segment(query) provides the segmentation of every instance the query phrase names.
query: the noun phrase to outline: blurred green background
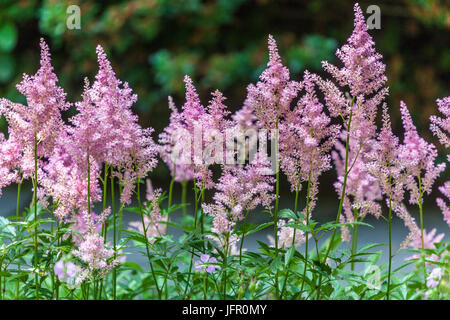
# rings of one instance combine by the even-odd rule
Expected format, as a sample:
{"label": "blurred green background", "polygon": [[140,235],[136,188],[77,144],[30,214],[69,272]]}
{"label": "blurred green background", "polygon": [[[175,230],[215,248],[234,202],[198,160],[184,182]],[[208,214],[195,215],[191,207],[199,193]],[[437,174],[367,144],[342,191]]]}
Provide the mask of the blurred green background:
{"label": "blurred green background", "polygon": [[[273,34],[278,43],[283,62],[290,68],[293,78],[299,80],[305,68],[321,74],[321,60],[336,62],[335,49],[345,43],[353,28],[353,1],[339,0],[292,1],[286,0],[271,1],[265,0],[127,0],[105,1],[47,0],[0,0],[0,96],[24,103],[24,99],[15,88],[24,73],[32,74],[37,70],[39,61],[39,38],[44,37],[49,43],[56,72],[71,101],[78,101],[84,77],[92,79],[97,71],[95,48],[98,43],[104,46],[119,78],[129,83],[139,97],[136,109],[143,127],[153,126],[158,134],[168,122],[167,96],[172,95],[179,108],[184,100],[183,76],[188,73],[194,80],[204,104],[209,100],[209,92],[217,88],[225,93],[229,107],[233,110],[240,108],[246,95],[246,85],[257,80],[268,59],[267,34]],[[435,141],[428,130],[430,115],[436,113],[435,98],[450,95],[450,0],[416,0],[376,1],[359,1],[364,13],[369,5],[375,4],[381,7],[381,29],[371,31],[377,45],[377,50],[384,56],[391,95],[388,100],[395,127],[400,128],[398,105],[401,99],[407,103],[420,130],[426,139]],[[67,7],[74,4],[81,8],[81,30],[70,30],[66,28]],[[0,130],[6,131],[5,120],[0,118]],[[160,166],[155,175],[164,174],[165,169]]]}

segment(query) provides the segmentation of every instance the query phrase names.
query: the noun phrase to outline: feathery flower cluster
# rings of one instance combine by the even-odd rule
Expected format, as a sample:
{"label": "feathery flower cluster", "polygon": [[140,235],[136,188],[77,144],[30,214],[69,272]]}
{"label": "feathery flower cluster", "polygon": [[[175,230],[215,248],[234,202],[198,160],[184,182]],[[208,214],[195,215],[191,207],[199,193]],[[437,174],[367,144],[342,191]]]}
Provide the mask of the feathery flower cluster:
{"label": "feathery flower cluster", "polygon": [[98,280],[102,278],[119,263],[117,259],[112,259],[114,255],[114,250],[105,248],[104,243],[104,239],[100,235],[93,233],[88,233],[80,244],[78,249],[73,251],[73,254],[86,264],[88,268],[84,268],[76,282],[80,283],[86,279],[86,277],[91,277],[96,276]]}
{"label": "feathery flower cluster", "polygon": [[56,207],[54,214],[62,221],[73,222],[72,228],[79,232],[82,236],[75,235],[74,240],[79,247],[74,254],[89,265],[79,278],[91,276],[93,271],[100,271],[101,276],[105,274],[118,262],[107,262],[113,255],[112,251],[104,247],[104,241],[99,232],[110,210],[105,210],[100,216],[93,213],[93,204],[101,199],[102,193],[99,184],[99,178],[103,165],[107,164],[122,185],[121,202],[126,204],[130,203],[136,179],[145,177],[156,165],[156,147],[151,137],[152,129],[144,129],[139,126],[137,116],[132,113],[131,108],[137,98],[127,84],[117,79],[102,47],[97,47],[99,71],[91,87],[86,79],[82,100],[75,104],[78,113],[69,120],[69,124],[65,124],[61,117],[61,111],[66,110],[72,105],[65,100],[66,94],[57,84],[58,80],[51,65],[48,46],[41,40],[41,67],[34,76],[24,75],[24,80],[16,87],[27,99],[27,106],[0,99],[0,114],[4,115],[9,125],[9,137],[0,136],[0,189],[10,183],[20,181],[34,176],[34,163],[35,143],[38,162],[38,196],[43,207],[47,206],[47,197],[51,197]]}
{"label": "feathery flower cluster", "polygon": [[421,238],[421,232],[416,223],[414,218],[411,216],[406,208],[406,207],[403,203],[397,205],[393,207],[393,211],[402,219],[405,225],[409,231],[409,233],[405,239],[402,243],[400,247],[401,249],[405,249],[409,246],[411,242]]}
{"label": "feathery flower cluster", "polygon": [[[354,8],[355,17],[353,33],[348,40],[348,43],[337,50],[336,55],[340,59],[344,66],[340,69],[333,65],[327,62],[323,62],[324,69],[330,73],[338,82],[341,87],[348,86],[353,97],[364,95],[369,95],[378,91],[384,85],[387,80],[385,74],[385,66],[381,61],[382,55],[375,51],[375,44],[372,38],[369,34],[363,13],[358,3],[355,3]],[[337,114],[345,114],[344,110],[335,110]],[[339,103],[339,106],[346,105]]]}
{"label": "feathery flower cluster", "polygon": [[365,165],[368,172],[374,177],[378,179],[381,191],[388,201],[390,200],[392,207],[396,206],[402,202],[404,198],[404,186],[403,182],[404,178],[404,163],[400,158],[400,154],[402,151],[402,147],[399,143],[398,137],[394,135],[392,131],[390,117],[386,105],[383,105],[383,124],[371,151],[368,155],[369,160]]}
{"label": "feathery flower cluster", "polygon": [[441,163],[435,166],[435,160],[437,156],[437,152],[436,147],[432,144],[427,142],[418,135],[416,128],[412,121],[411,116],[405,103],[402,100],[401,105],[401,112],[404,131],[404,139],[402,151],[399,156],[401,160],[405,162],[406,171],[405,180],[406,189],[410,192],[410,203],[418,204],[421,200],[422,194],[426,192],[428,194],[430,193],[435,180],[445,168],[445,163]]}
{"label": "feathery flower cluster", "polygon": [[[442,99],[437,99],[438,110],[446,117],[442,118],[432,115],[430,118],[430,128],[434,135],[438,137],[441,144],[445,146],[446,148],[450,148],[450,136],[449,138],[450,130],[450,96]],[[450,162],[450,155],[448,155],[448,159]]]}
{"label": "feathery flower cluster", "polygon": [[201,272],[214,273],[216,269],[218,266],[214,264],[218,262],[216,258],[212,257],[211,257],[207,254],[201,254],[200,257],[200,261],[196,261],[194,265],[195,269]]}
{"label": "feathery flower cluster", "polygon": [[216,150],[223,150],[223,137],[227,130],[231,128],[232,122],[226,119],[229,113],[223,102],[225,98],[221,92],[217,90],[212,93],[212,98],[206,108],[202,105],[191,78],[185,75],[186,95],[186,101],[180,114],[169,96],[169,106],[172,112],[170,118],[170,123],[159,136],[159,152],[162,159],[168,166],[175,181],[180,182],[195,179],[197,186],[203,188],[209,189],[213,187],[212,173],[208,166],[215,163],[223,163],[223,159],[222,153]]}
{"label": "feathery flower cluster", "polygon": [[274,199],[273,193],[272,195],[274,179],[271,175],[272,173],[269,160],[258,152],[252,162],[242,167],[223,167],[224,171],[216,186],[217,191],[213,198],[215,204],[203,204],[202,207],[205,213],[213,216],[213,225],[211,231],[219,235],[229,235],[233,229],[236,222],[242,220],[244,217],[243,213],[255,209],[258,205],[262,205],[269,210]]}
{"label": "feathery flower cluster", "polygon": [[141,220],[129,222],[129,226],[136,230],[147,238],[151,237],[148,241],[152,243],[156,240],[152,238],[155,237],[160,237],[166,233],[167,229],[168,214],[164,218],[161,214],[160,208],[159,204],[162,193],[161,189],[153,190],[151,183],[149,179],[147,179],[147,194],[146,198],[147,202],[147,206],[146,211],[149,211],[149,214],[144,214],[143,218],[145,227],[145,231]]}
{"label": "feathery flower cluster", "polygon": [[57,138],[64,127],[60,112],[66,110],[71,106],[65,101],[66,95],[63,89],[57,85],[58,79],[54,72],[51,63],[49,50],[47,45],[42,38],[40,43],[41,51],[40,68],[34,76],[24,74],[22,82],[17,85],[17,89],[26,97],[27,106],[4,99],[0,99],[0,114],[4,115],[8,124],[9,136],[7,140],[0,135],[0,147],[2,154],[0,162],[0,189],[12,182],[19,182],[21,178],[27,179],[33,177],[35,172],[34,161],[35,142],[37,146],[36,152],[39,159],[38,170],[38,181],[42,175],[42,165],[52,151]]}
{"label": "feathery flower cluster", "polygon": [[247,88],[247,97],[244,103],[244,108],[237,118],[246,124],[250,124],[252,120],[248,115],[247,110],[252,110],[257,119],[257,123],[260,128],[269,130],[278,128],[278,122],[283,118],[285,114],[290,108],[291,102],[297,95],[299,88],[299,83],[295,81],[290,80],[290,75],[289,71],[281,62],[276,43],[273,37],[270,34],[268,39],[269,53],[269,61],[266,69],[261,73],[260,80],[256,85],[250,84]]}
{"label": "feathery flower cluster", "polygon": [[117,79],[102,47],[98,45],[97,50],[99,67],[99,71],[96,76],[96,80],[89,91],[90,98],[97,108],[96,116],[98,120],[98,125],[96,126],[100,131],[95,132],[94,137],[98,134],[105,134],[106,142],[105,146],[106,150],[104,161],[115,169],[115,174],[119,179],[120,183],[124,186],[121,196],[121,202],[126,204],[130,203],[133,190],[136,179],[144,178],[157,164],[156,154],[158,150],[151,137],[152,128],[143,129],[138,123],[138,117],[131,111],[132,105],[137,101],[137,95],[133,94],[127,82],[123,83]]}
{"label": "feathery flower cluster", "polygon": [[305,70],[303,81],[300,86],[306,92],[300,98],[296,107],[291,111],[287,111],[285,118],[280,124],[280,131],[279,143],[281,156],[283,160],[281,163],[281,168],[286,175],[293,191],[300,190],[300,182],[309,180],[311,184],[309,197],[311,201],[310,204],[310,212],[314,206],[318,189],[318,179],[321,174],[331,168],[329,153],[340,131],[340,125],[330,125],[331,119],[324,113],[323,106],[319,101],[314,90],[316,76]]}
{"label": "feathery flower cluster", "polygon": [[[285,220],[278,220],[278,247],[285,249],[290,248],[294,244],[295,247],[297,247],[304,243],[306,239],[304,231],[288,226],[284,226],[288,223],[295,223],[294,219],[290,219],[286,222]],[[275,240],[272,235],[268,235],[269,242],[272,247],[275,247]]]}
{"label": "feathery flower cluster", "polygon": [[[436,116],[431,116],[430,120],[431,123],[430,128],[434,135],[438,137],[440,142],[446,149],[450,149],[450,136],[449,138],[450,130],[450,97],[446,97],[442,99],[437,99],[438,110],[446,117],[444,118],[440,118]],[[436,198],[436,202],[443,214],[445,222],[450,226],[450,211],[449,206],[444,199],[440,198]],[[450,201],[450,181],[446,181],[439,189],[448,201]],[[450,162],[450,155],[447,155],[447,161]]]}
{"label": "feathery flower cluster", "polygon": [[[341,69],[325,61],[322,64],[324,69],[329,72],[342,88],[348,87],[351,97],[345,94],[329,79],[325,80],[318,78],[317,83],[324,95],[326,104],[332,117],[341,117],[344,122],[345,129],[341,134],[341,138],[344,142],[348,139],[348,167],[345,166],[346,148],[340,141],[335,142],[337,151],[333,151],[332,155],[338,174],[338,180],[335,184],[336,191],[341,196],[341,191],[343,187],[344,176],[348,175],[343,202],[344,214],[340,216],[341,222],[350,222],[354,221],[353,209],[357,209],[360,216],[370,213],[378,217],[381,213],[380,207],[375,200],[380,200],[381,194],[378,181],[367,172],[366,165],[369,160],[365,155],[370,153],[376,133],[375,119],[377,114],[378,107],[388,93],[388,88],[383,87],[387,80],[385,73],[385,65],[381,62],[382,56],[375,51],[375,44],[368,32],[362,11],[357,2],[354,6],[355,17],[354,30],[346,44],[336,51],[336,55],[343,64]],[[344,240],[349,240],[350,236],[346,227],[342,227],[342,235]]]}

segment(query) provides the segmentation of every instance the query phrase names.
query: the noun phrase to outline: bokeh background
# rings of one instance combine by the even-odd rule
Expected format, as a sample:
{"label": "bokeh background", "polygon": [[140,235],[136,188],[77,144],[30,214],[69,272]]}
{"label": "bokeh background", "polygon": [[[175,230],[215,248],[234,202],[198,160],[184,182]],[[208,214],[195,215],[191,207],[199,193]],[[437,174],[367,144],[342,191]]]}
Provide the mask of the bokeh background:
{"label": "bokeh background", "polygon": [[[72,103],[80,99],[84,76],[93,79],[97,71],[95,47],[98,43],[104,47],[119,78],[128,82],[140,98],[134,107],[143,127],[153,126],[157,134],[168,124],[169,114],[166,97],[171,94],[179,108],[184,102],[183,76],[188,73],[194,80],[202,100],[206,105],[211,91],[219,88],[226,96],[228,105],[232,111],[240,108],[245,98],[247,83],[256,82],[268,59],[267,36],[271,33],[277,41],[283,61],[291,71],[293,79],[300,80],[305,69],[322,74],[321,60],[337,62],[334,53],[346,40],[353,30],[353,0],[307,0],[303,1],[283,0],[274,1],[264,0],[117,0],[113,1],[73,0],[0,0],[0,96],[25,104],[24,98],[14,86],[21,81],[23,73],[34,74],[39,66],[39,38],[44,37],[50,46],[55,70]],[[375,40],[377,49],[384,57],[390,90],[388,102],[395,130],[401,134],[399,103],[401,99],[407,103],[420,132],[425,139],[436,143],[440,151],[439,160],[445,161],[445,152],[429,131],[429,115],[437,113],[436,98],[450,95],[450,0],[403,0],[389,1],[371,0],[359,2],[364,12],[369,5],[376,4],[381,8],[381,29],[370,31]],[[331,185],[337,178],[332,170],[323,175],[320,205],[336,208],[337,198]],[[78,5],[81,10],[81,29],[70,30],[66,28],[67,8],[71,5]],[[166,187],[170,178],[166,167],[162,162],[151,175],[155,186]],[[14,186],[10,194],[4,194],[0,208],[10,205],[13,212],[15,203]],[[434,204],[434,198],[438,193],[435,188],[434,194],[426,199],[426,206],[432,207],[436,221],[442,221],[441,216]],[[336,209],[318,208],[319,214],[334,219]],[[5,119],[0,117],[0,131],[7,132]],[[285,182],[284,186],[285,200],[291,196]],[[440,179],[439,184],[449,178],[448,170]],[[69,110],[65,116],[70,116],[74,110]]]}

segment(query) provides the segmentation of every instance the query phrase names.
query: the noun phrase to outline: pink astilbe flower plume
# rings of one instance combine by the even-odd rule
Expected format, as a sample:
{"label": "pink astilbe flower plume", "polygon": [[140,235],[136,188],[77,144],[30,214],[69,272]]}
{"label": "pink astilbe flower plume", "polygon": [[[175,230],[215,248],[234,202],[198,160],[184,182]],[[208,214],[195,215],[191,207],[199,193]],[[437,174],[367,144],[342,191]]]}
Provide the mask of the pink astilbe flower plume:
{"label": "pink astilbe flower plume", "polygon": [[[361,8],[357,2],[354,6],[355,17],[354,29],[346,44],[337,50],[336,54],[343,65],[340,69],[326,61],[322,62],[323,68],[330,73],[339,86],[329,80],[318,79],[317,83],[324,95],[326,104],[331,116],[341,118],[344,124],[344,130],[341,135],[341,140],[346,142],[336,141],[336,147],[337,151],[333,151],[332,155],[338,174],[338,180],[334,185],[341,198],[345,215],[339,217],[341,222],[353,222],[356,214],[358,218],[362,218],[369,212],[377,217],[381,215],[381,207],[376,201],[381,199],[381,193],[378,180],[368,173],[366,166],[369,160],[367,156],[370,152],[375,141],[376,131],[375,121],[377,114],[378,108],[388,93],[388,88],[384,86],[387,80],[385,73],[385,66],[381,60],[383,56],[375,51],[375,43],[370,35]],[[345,240],[349,240],[350,236],[346,227],[342,227],[342,235]],[[348,181],[344,187],[345,176]],[[348,146],[348,157],[345,155]],[[347,165],[344,164],[347,158]]]}
{"label": "pink astilbe flower plume", "polygon": [[[442,118],[435,116],[431,116],[430,119],[431,123],[430,128],[434,135],[438,137],[440,142],[446,149],[450,149],[450,97],[446,97],[442,99],[437,99],[437,103],[440,111],[446,118]],[[438,198],[437,197],[436,202],[443,214],[444,219],[450,227],[450,210],[447,201],[450,201],[450,181],[446,181],[439,189],[446,199]],[[447,161],[450,162],[450,155],[447,155]]]}
{"label": "pink astilbe flower plume", "polygon": [[[433,115],[430,118],[431,123],[430,128],[434,135],[438,137],[441,144],[446,148],[450,148],[450,96],[442,99],[437,99],[436,101],[438,106],[438,110],[442,113],[445,118],[441,118],[437,116]],[[450,155],[448,155],[448,161],[450,161]]]}
{"label": "pink astilbe flower plume", "polygon": [[[86,211],[92,208],[94,203],[101,199],[101,190],[99,184],[99,175],[106,151],[106,140],[107,136],[100,131],[101,126],[97,119],[98,109],[91,101],[89,93],[89,84],[86,78],[82,101],[75,103],[78,113],[69,120],[72,125],[65,125],[57,139],[54,149],[44,169],[45,173],[42,180],[47,195],[51,196],[58,205],[54,214],[61,220],[78,211]],[[91,208],[88,207],[88,183],[90,187],[90,198]]]}
{"label": "pink astilbe flower plume", "polygon": [[399,158],[403,148],[400,146],[398,137],[394,135],[392,131],[390,117],[386,105],[383,105],[383,124],[371,151],[368,157],[368,161],[366,164],[367,171],[373,176],[378,179],[381,191],[386,198],[390,198],[392,208],[402,202],[404,198],[404,171],[405,167],[404,162]]}
{"label": "pink astilbe flower plume", "polygon": [[131,110],[138,97],[134,94],[128,84],[117,79],[102,47],[98,45],[97,50],[99,69],[96,79],[89,91],[90,99],[96,107],[97,112],[96,119],[98,120],[97,131],[91,134],[95,137],[101,134],[105,134],[106,146],[105,162],[114,168],[114,174],[119,178],[119,182],[124,186],[121,196],[121,202],[126,204],[130,203],[135,181],[143,178],[155,167],[157,162],[156,157],[157,149],[151,137],[153,129],[149,128],[144,129],[138,123],[138,118]]}
{"label": "pink astilbe flower plume", "polygon": [[171,97],[169,97],[169,108],[171,109],[170,122],[168,126],[164,128],[163,132],[159,136],[158,145],[159,143],[159,153],[162,159],[168,165],[172,177],[175,177],[175,181],[180,182],[192,180],[194,175],[193,167],[191,161],[190,150],[183,149],[182,146],[188,142],[189,148],[191,142],[190,135],[185,135],[186,131],[184,123],[184,115],[178,111]]}
{"label": "pink astilbe flower plume", "polygon": [[151,243],[155,241],[154,237],[160,237],[166,234],[167,229],[168,215],[162,216],[159,204],[162,193],[161,189],[153,190],[150,180],[147,180],[147,203],[146,210],[150,214],[144,214],[143,219],[144,219],[145,231],[141,220],[129,222],[129,226],[136,230],[147,238],[153,237],[149,240]]}
{"label": "pink astilbe flower plume", "polygon": [[[441,198],[437,198],[436,200],[437,204],[441,210],[445,221],[449,226],[450,228],[450,208],[446,201],[446,200],[445,200]],[[443,186],[439,187],[439,191],[444,195],[447,200],[448,201],[450,201],[450,181],[446,181]]]}
{"label": "pink astilbe flower plume", "polygon": [[315,92],[315,82],[316,76],[305,71],[302,87],[305,92],[300,98],[296,107],[292,111],[288,111],[284,121],[280,123],[280,136],[279,140],[280,152],[282,159],[281,168],[286,175],[293,191],[299,190],[300,186],[300,182],[310,180],[311,184],[311,188],[310,197],[311,203],[310,212],[314,206],[318,189],[318,179],[321,174],[331,168],[330,164],[331,160],[329,153],[339,133],[340,125],[331,125],[331,119],[324,113],[323,106],[319,101]]}
{"label": "pink astilbe flower plume", "polygon": [[445,163],[435,164],[437,153],[436,147],[432,144],[427,142],[418,135],[416,128],[413,123],[411,116],[405,103],[401,101],[400,106],[404,131],[404,138],[402,151],[399,157],[405,163],[406,171],[405,185],[410,194],[410,203],[419,204],[424,193],[429,194],[436,179],[445,168]]}
{"label": "pink astilbe flower plume", "polygon": [[[38,146],[36,151],[39,159],[38,168],[38,181],[42,175],[42,166],[52,152],[57,138],[64,127],[60,112],[66,110],[71,106],[66,101],[66,95],[63,89],[57,85],[58,79],[54,73],[51,63],[49,49],[46,43],[41,38],[41,54],[40,67],[36,74],[32,76],[24,74],[22,82],[17,85],[17,89],[26,97],[27,106],[4,99],[0,99],[0,114],[4,115],[9,126],[9,136],[7,141],[1,135],[0,140],[0,146],[2,153],[2,158],[0,162],[0,174],[1,180],[0,189],[9,183],[20,181],[19,174],[25,179],[34,177],[34,147],[36,138]],[[42,196],[42,190],[38,189],[38,193]]]}
{"label": "pink astilbe flower plume", "polygon": [[224,170],[216,186],[217,191],[213,198],[214,204],[203,204],[202,206],[205,213],[213,217],[213,224],[211,230],[219,236],[219,241],[225,248],[225,235],[230,235],[232,232],[236,223],[244,219],[244,212],[255,209],[259,204],[268,209],[271,207],[271,203],[274,201],[273,188],[274,179],[271,175],[272,171],[270,167],[270,162],[266,157],[258,152],[252,162],[242,167],[223,167]]}
{"label": "pink astilbe flower plume", "polygon": [[[351,95],[355,97],[361,95],[369,95],[374,93],[384,86],[387,79],[385,75],[385,65],[380,61],[383,56],[375,51],[375,44],[372,38],[369,34],[363,13],[358,3],[355,3],[354,8],[355,16],[353,33],[348,39],[346,44],[336,51],[336,55],[343,64],[343,68],[339,68],[327,62],[323,62],[324,69],[330,73],[338,82],[341,87],[348,86]],[[337,113],[345,114],[342,111]]]}
{"label": "pink astilbe flower plume", "polygon": [[191,79],[185,75],[186,93],[186,101],[180,113],[169,96],[169,106],[172,112],[170,118],[170,123],[159,136],[159,152],[162,159],[168,166],[171,172],[172,177],[178,182],[187,181],[195,179],[196,185],[200,188],[204,188],[208,189],[213,187],[212,174],[209,166],[215,163],[223,163],[224,159],[221,154],[215,154],[216,149],[223,150],[223,146],[220,142],[226,142],[223,138],[225,131],[232,127],[232,122],[226,119],[229,113],[224,103],[225,98],[221,92],[217,90],[212,93],[212,98],[209,104],[206,108],[202,105]]}
{"label": "pink astilbe flower plume", "polygon": [[265,69],[260,76],[260,80],[256,85],[250,84],[247,88],[247,97],[244,105],[252,110],[257,119],[258,127],[266,129],[276,129],[278,122],[290,108],[291,101],[296,97],[299,86],[298,82],[290,80],[290,75],[289,71],[281,62],[276,43],[273,37],[270,34],[268,39],[269,53],[269,60]]}
{"label": "pink astilbe flower plume", "polygon": [[79,284],[87,279],[100,279],[110,272],[113,268],[117,266],[119,262],[119,258],[114,258],[115,256],[114,250],[105,247],[104,239],[99,233],[104,222],[111,211],[108,207],[99,217],[92,212],[84,211],[75,216],[74,215],[75,228],[81,235],[75,235],[74,240],[78,247],[71,252],[85,264],[85,266],[76,279],[76,283]]}

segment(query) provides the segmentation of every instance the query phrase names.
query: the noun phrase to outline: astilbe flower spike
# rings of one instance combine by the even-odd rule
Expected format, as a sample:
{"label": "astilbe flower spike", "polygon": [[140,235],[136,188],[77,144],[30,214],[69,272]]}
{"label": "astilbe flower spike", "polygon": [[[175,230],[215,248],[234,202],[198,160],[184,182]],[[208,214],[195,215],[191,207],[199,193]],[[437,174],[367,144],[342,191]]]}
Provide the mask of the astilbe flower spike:
{"label": "astilbe flower spike", "polygon": [[123,187],[121,198],[122,203],[129,204],[136,179],[142,179],[155,167],[157,162],[156,158],[157,148],[151,137],[153,130],[152,128],[143,128],[139,125],[137,116],[133,113],[131,108],[137,99],[137,95],[133,94],[127,82],[123,82],[117,79],[102,47],[98,45],[97,50],[99,69],[95,81],[89,91],[91,102],[97,106],[97,113],[96,117],[98,124],[102,126],[101,133],[105,134],[106,140],[106,152],[104,161],[114,169],[114,173],[118,178]]}
{"label": "astilbe flower spike", "polygon": [[[446,149],[450,148],[450,136],[449,138],[450,132],[450,96],[442,99],[437,99],[436,101],[438,106],[438,110],[446,117],[444,119],[434,115],[430,116],[430,128],[434,135],[438,137],[441,144],[445,146]],[[450,154],[447,157],[450,162]]]}
{"label": "astilbe flower spike", "polygon": [[[442,99],[437,99],[438,110],[446,117],[442,118],[432,115],[430,118],[431,123],[430,128],[434,135],[438,137],[440,142],[446,149],[450,149],[450,136],[449,138],[450,130],[450,97],[446,97]],[[443,214],[444,219],[450,227],[450,210],[447,201],[450,201],[450,181],[446,181],[439,189],[444,196],[447,200],[441,198],[437,198],[436,202]],[[450,155],[447,155],[447,161],[450,162]]]}
{"label": "astilbe flower spike", "polygon": [[[282,63],[278,51],[276,43],[273,37],[270,34],[268,39],[269,53],[269,60],[265,69],[260,76],[260,80],[255,85],[251,84],[247,87],[247,97],[244,103],[244,110],[240,113],[240,117],[243,117],[248,109],[252,110],[257,120],[259,128],[268,129],[277,129],[279,120],[283,118],[285,114],[290,108],[292,100],[296,97],[299,87],[299,83],[295,81],[290,80],[290,75],[289,71]],[[248,120],[244,122],[251,121],[251,117],[245,116]]]}
{"label": "astilbe flower spike", "polygon": [[[90,210],[94,203],[102,198],[98,179],[106,150],[106,136],[103,132],[97,117],[98,108],[92,103],[89,93],[90,87],[86,78],[82,101],[75,103],[78,113],[69,119],[70,125],[65,125],[57,139],[54,149],[44,170],[45,174],[43,180],[46,192],[58,204],[55,214],[61,221],[72,213]],[[88,202],[88,186],[90,186],[89,194],[90,198]],[[92,206],[88,207],[89,201]]]}
{"label": "astilbe flower spike", "polygon": [[437,156],[437,152],[436,147],[432,144],[427,142],[419,136],[415,127],[408,109],[405,103],[401,100],[401,112],[404,131],[404,138],[402,152],[399,156],[401,160],[405,162],[406,172],[405,184],[407,189],[410,193],[410,203],[415,204],[419,204],[422,200],[423,193],[429,194],[436,179],[445,168],[445,163],[435,164],[435,160]]}
{"label": "astilbe flower spike", "polygon": [[[185,135],[184,115],[178,111],[173,101],[172,97],[169,97],[169,107],[171,111],[169,124],[159,136],[158,145],[159,155],[169,168],[172,177],[174,177],[177,182],[189,181],[193,179],[194,173],[190,157],[181,147],[181,145],[176,143],[181,143],[185,146],[187,141],[184,139],[190,139],[190,135]],[[191,142],[189,141],[189,146]]]}
{"label": "astilbe flower spike", "polygon": [[[42,38],[40,43],[41,51],[40,68],[34,76],[24,74],[22,82],[17,85],[17,89],[26,97],[27,106],[4,99],[0,99],[0,114],[4,115],[8,124],[9,136],[7,140],[1,134],[0,139],[0,147],[2,155],[0,162],[0,194],[1,188],[12,182],[19,182],[21,178],[27,179],[33,177],[35,172],[34,161],[34,153],[35,137],[37,142],[38,172],[38,181],[42,176],[42,167],[46,160],[52,152],[57,138],[65,126],[61,117],[61,111],[67,110],[71,105],[65,101],[66,95],[63,89],[57,85],[58,79],[54,72],[51,63],[49,48]],[[38,189],[40,196],[43,192]]]}
{"label": "astilbe flower spike", "polygon": [[[338,174],[338,180],[335,184],[335,188],[340,195],[341,201],[337,217],[342,222],[352,222],[356,218],[363,217],[368,213],[380,216],[380,206],[375,202],[382,197],[377,181],[366,171],[367,155],[371,150],[376,134],[376,127],[375,120],[379,106],[383,101],[388,92],[388,88],[384,86],[387,80],[385,73],[385,66],[381,61],[382,55],[375,51],[375,43],[370,35],[361,8],[357,2],[354,7],[355,18],[354,23],[354,29],[346,44],[337,50],[336,54],[343,65],[340,69],[326,61],[322,62],[323,68],[330,73],[339,86],[329,79],[325,80],[318,78],[317,83],[324,95],[325,101],[331,116],[341,118],[344,124],[344,130],[340,136],[345,143],[337,141],[336,146],[337,151],[333,151],[332,155]],[[342,227],[342,235],[345,240],[351,239],[346,228]],[[345,216],[340,214],[343,207]],[[349,89],[349,93],[343,91]]]}
{"label": "astilbe flower spike", "polygon": [[331,120],[325,113],[322,106],[317,97],[314,89],[316,76],[305,70],[302,86],[305,92],[300,98],[296,107],[291,111],[286,112],[286,116],[284,121],[280,123],[280,136],[279,140],[280,152],[282,159],[281,167],[290,182],[292,191],[299,190],[300,186],[299,182],[310,180],[311,184],[311,191],[309,196],[311,200],[310,212],[314,206],[315,201],[318,190],[318,179],[321,174],[331,168],[330,164],[331,160],[329,153],[340,131],[340,126],[330,124]]}
{"label": "astilbe flower spike", "polygon": [[[224,136],[226,131],[232,127],[232,122],[226,119],[229,113],[224,103],[225,98],[221,92],[217,90],[213,92],[211,100],[206,108],[201,103],[191,78],[185,75],[186,95],[186,101],[180,113],[169,96],[169,106],[171,110],[170,123],[159,136],[159,153],[164,162],[167,164],[175,181],[179,182],[195,180],[197,187],[208,189],[213,188],[212,173],[209,166],[215,163],[223,163],[224,158],[219,153],[215,155],[215,151],[224,149],[220,142],[225,142]],[[223,139],[217,140],[218,136]]]}
{"label": "astilbe flower spike", "polygon": [[230,245],[236,242],[237,238],[230,237],[236,223],[244,219],[244,213],[254,209],[259,205],[262,205],[269,210],[274,199],[273,193],[272,195],[274,179],[271,175],[272,173],[269,160],[258,152],[252,162],[244,166],[228,167],[224,166],[222,175],[216,185],[216,192],[213,198],[214,204],[202,204],[204,212],[213,217],[211,232],[217,233],[218,237],[212,237],[225,249],[227,238]]}
{"label": "astilbe flower spike", "polygon": [[147,202],[146,211],[149,211],[149,214],[144,214],[143,218],[145,227],[145,231],[141,220],[129,222],[129,226],[136,230],[147,238],[153,237],[148,241],[152,243],[155,241],[154,237],[160,237],[166,234],[167,228],[168,215],[162,216],[159,204],[162,193],[161,189],[153,190],[150,180],[147,180]]}

